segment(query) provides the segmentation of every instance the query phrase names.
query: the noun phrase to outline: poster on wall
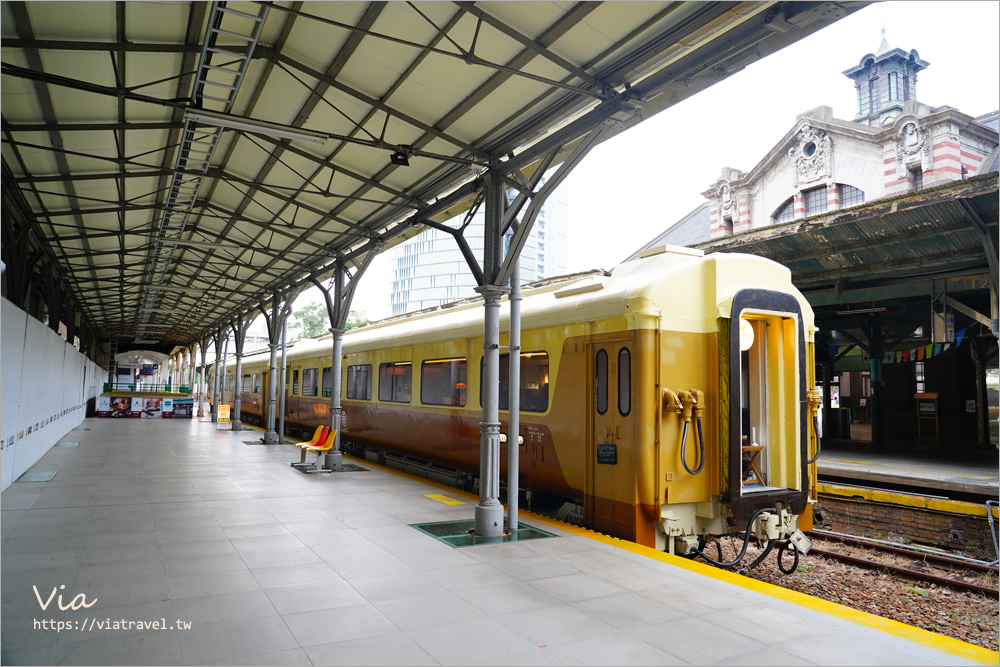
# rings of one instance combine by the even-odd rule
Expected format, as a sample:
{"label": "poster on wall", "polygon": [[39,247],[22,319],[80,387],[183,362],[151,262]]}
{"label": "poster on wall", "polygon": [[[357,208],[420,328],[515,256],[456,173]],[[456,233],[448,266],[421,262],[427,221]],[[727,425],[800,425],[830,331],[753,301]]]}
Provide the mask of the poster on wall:
{"label": "poster on wall", "polygon": [[161,418],[162,414],[162,403],[163,399],[159,398],[144,398],[143,401],[142,418]]}
{"label": "poster on wall", "polygon": [[143,409],[143,398],[139,397],[135,397],[131,399],[131,418],[141,418]]}
{"label": "poster on wall", "polygon": [[97,404],[98,417],[111,417],[111,397],[107,396],[99,396]]}
{"label": "poster on wall", "polygon": [[127,397],[110,397],[110,417],[131,417],[131,403],[132,399]]}
{"label": "poster on wall", "polygon": [[174,412],[173,414],[174,418],[191,418],[193,415],[193,399],[174,399]]}
{"label": "poster on wall", "polygon": [[173,418],[175,409],[174,403],[174,399],[170,398],[164,398],[162,401],[162,418]]}

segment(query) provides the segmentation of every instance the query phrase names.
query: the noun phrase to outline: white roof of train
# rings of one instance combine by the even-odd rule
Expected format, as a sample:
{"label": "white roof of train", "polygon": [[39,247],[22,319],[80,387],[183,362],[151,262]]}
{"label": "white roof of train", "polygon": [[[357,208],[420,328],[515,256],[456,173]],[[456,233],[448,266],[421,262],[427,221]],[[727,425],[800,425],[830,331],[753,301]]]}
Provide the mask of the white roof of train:
{"label": "white roof of train", "polygon": [[[739,289],[758,288],[793,294],[800,301],[805,325],[813,324],[812,310],[805,299],[792,284],[790,272],[780,264],[755,256],[732,253],[718,253],[703,257],[701,251],[665,246],[647,252],[643,258],[618,265],[609,275],[599,271],[535,283],[523,288],[522,330],[595,321],[615,317],[632,317],[626,328],[635,328],[638,319],[662,317],[659,324],[663,330],[705,333],[717,330],[717,317],[730,315],[728,304]],[[344,353],[483,335],[483,309],[481,296],[445,306],[376,322],[345,332],[343,344]],[[314,339],[300,340],[289,346],[289,359],[331,355],[331,335]],[[507,331],[510,309],[501,305],[501,331]],[[258,361],[268,355],[267,351],[244,357],[245,364]]]}

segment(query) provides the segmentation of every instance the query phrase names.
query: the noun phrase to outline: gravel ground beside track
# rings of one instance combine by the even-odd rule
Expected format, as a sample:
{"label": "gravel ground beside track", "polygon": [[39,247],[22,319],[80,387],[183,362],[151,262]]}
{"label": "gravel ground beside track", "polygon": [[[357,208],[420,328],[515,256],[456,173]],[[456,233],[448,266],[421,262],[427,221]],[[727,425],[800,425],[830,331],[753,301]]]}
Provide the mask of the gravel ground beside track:
{"label": "gravel ground beside track", "polygon": [[[993,650],[998,651],[998,602],[997,598],[899,579],[880,571],[864,569],[818,556],[800,556],[798,571],[786,576],[777,569],[775,557],[773,553],[753,570],[740,573],[746,576],[930,631]],[[913,560],[876,551],[815,539],[814,545],[818,548],[918,569]],[[994,572],[963,577],[969,581],[997,589],[998,579]],[[723,539],[723,554],[726,560],[732,560],[742,543]],[[760,552],[760,547],[750,544],[744,562],[749,564]],[[925,566],[926,570],[946,577],[956,574]],[[709,546],[707,553],[714,558],[718,555],[714,546]],[[786,553],[786,564],[792,562]]]}

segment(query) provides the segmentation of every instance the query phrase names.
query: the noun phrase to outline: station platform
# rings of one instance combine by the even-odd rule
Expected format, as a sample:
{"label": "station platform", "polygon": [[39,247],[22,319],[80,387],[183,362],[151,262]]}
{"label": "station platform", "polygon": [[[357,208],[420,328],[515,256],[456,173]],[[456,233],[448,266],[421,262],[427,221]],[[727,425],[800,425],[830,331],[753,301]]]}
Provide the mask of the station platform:
{"label": "station platform", "polygon": [[933,450],[919,447],[916,443],[910,448],[895,447],[888,451],[876,451],[869,445],[837,442],[830,445],[825,444],[817,462],[819,477],[833,477],[862,486],[868,485],[889,484],[925,491],[927,495],[941,495],[982,496],[994,499],[1000,498],[1000,468],[996,451],[977,453],[964,452],[959,454],[942,449]]}
{"label": "station platform", "polygon": [[[16,481],[0,497],[3,632],[0,649],[3,664],[466,665],[656,664],[781,665],[820,664],[945,665],[998,664],[998,653],[707,566],[526,513],[521,521],[553,537],[455,548],[408,524],[473,518],[475,500],[465,494],[358,461],[358,471],[306,476],[288,465],[299,457],[296,447],[255,445],[249,432],[216,431],[208,420],[86,420],[28,471],[51,481]],[[42,621],[64,623],[60,630],[38,626]]]}

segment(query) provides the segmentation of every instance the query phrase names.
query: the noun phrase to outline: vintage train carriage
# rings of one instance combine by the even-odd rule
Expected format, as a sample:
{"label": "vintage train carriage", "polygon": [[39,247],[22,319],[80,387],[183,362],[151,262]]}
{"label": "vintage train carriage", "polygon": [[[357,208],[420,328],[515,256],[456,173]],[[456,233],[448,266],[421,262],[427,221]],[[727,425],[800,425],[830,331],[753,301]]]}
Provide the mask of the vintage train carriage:
{"label": "vintage train carriage", "polygon": [[[734,253],[703,256],[700,251],[667,246],[614,269],[525,286],[522,310],[520,461],[522,491],[552,493],[579,504],[582,522],[595,531],[686,554],[702,536],[742,529],[756,508],[777,507],[785,536],[795,527],[797,515],[808,514],[813,423],[807,388],[813,388],[813,315],[804,297],[792,286],[789,270],[769,260]],[[343,342],[342,402],[345,414],[343,438],[352,445],[411,457],[476,475],[479,467],[483,330],[481,298],[404,316],[348,331]],[[294,343],[288,354],[287,422],[307,429],[328,421],[331,355],[330,337]],[[267,354],[244,359],[245,387],[266,386]],[[507,354],[501,357],[501,418],[506,438]],[[244,413],[261,415],[260,393],[243,397]],[[506,313],[501,318],[501,345],[506,344]],[[506,443],[500,461],[506,465]]]}

